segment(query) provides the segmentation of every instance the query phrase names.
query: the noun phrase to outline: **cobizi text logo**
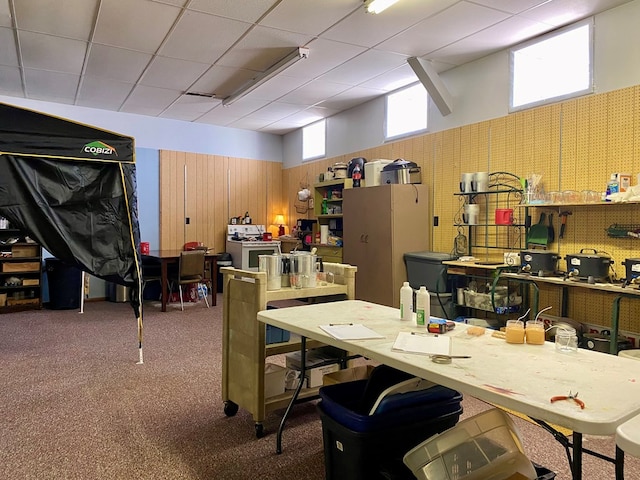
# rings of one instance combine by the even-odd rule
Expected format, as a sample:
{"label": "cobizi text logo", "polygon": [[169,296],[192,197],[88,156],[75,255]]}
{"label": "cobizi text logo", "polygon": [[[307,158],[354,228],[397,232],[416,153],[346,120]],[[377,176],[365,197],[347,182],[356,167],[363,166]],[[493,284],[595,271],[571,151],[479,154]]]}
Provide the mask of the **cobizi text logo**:
{"label": "cobizi text logo", "polygon": [[85,145],[83,148],[83,152],[92,154],[93,156],[104,155],[113,155],[117,156],[117,152],[116,149],[103,142],[99,141],[95,141]]}

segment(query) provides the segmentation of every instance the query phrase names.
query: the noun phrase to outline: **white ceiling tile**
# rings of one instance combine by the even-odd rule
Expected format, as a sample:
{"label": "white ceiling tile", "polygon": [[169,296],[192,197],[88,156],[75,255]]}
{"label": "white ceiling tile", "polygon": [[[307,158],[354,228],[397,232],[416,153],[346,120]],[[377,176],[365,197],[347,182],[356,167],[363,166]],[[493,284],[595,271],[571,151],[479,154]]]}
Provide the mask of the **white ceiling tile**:
{"label": "white ceiling tile", "polygon": [[221,58],[219,64],[223,66],[251,69],[257,72],[264,71],[299,47],[304,47],[313,37],[309,35],[300,34],[264,27],[256,27],[250,32],[228,53]]}
{"label": "white ceiling tile", "polygon": [[239,114],[233,114],[229,110],[230,107],[226,107],[219,105],[202,116],[197,120],[200,122],[209,124],[220,125],[227,125],[232,122],[237,120],[243,116]]}
{"label": "white ceiling tile", "polygon": [[311,80],[336,67],[366,51],[365,47],[342,43],[324,39],[315,39],[307,45],[309,49],[309,57],[296,63],[287,69],[286,74],[290,76],[300,77],[307,80]]}
{"label": "white ceiling tile", "polygon": [[526,18],[512,17],[497,25],[486,29],[429,54],[430,59],[457,65],[461,65],[477,58],[502,49],[503,42],[507,38],[510,44],[517,44],[524,40],[548,31],[553,28],[549,25],[540,23]]}
{"label": "white ceiling tile", "polygon": [[457,0],[404,0],[397,3],[379,15],[366,13],[364,5],[346,19],[324,33],[320,37],[352,44],[372,47],[417,23],[423,19],[433,15],[457,2]]}
{"label": "white ceiling tile", "polygon": [[28,98],[43,100],[50,98],[55,98],[54,102],[58,102],[67,104],[74,102],[80,76],[70,74],[40,70],[28,69],[24,69],[24,73],[27,89]]}
{"label": "white ceiling tile", "polygon": [[441,48],[461,38],[468,36],[508,18],[508,14],[496,10],[466,2],[461,2],[448,9],[421,22],[402,33],[380,44],[378,48],[411,56],[422,56]]}
{"label": "white ceiling tile", "polygon": [[19,66],[15,39],[13,30],[6,28],[0,28],[0,65],[13,66]]}
{"label": "white ceiling tile", "polygon": [[12,27],[12,18],[8,0],[0,0],[0,27]]}
{"label": "white ceiling tile", "polygon": [[359,104],[373,99],[386,93],[385,91],[357,86],[345,91],[319,103],[316,107],[323,107],[337,112],[351,108]]}
{"label": "white ceiling tile", "polygon": [[305,108],[298,105],[277,102],[273,102],[253,112],[252,117],[257,119],[268,120],[272,122],[279,120],[292,114],[300,111]]}
{"label": "white ceiling tile", "polygon": [[225,67],[215,65],[205,73],[191,86],[190,91],[205,93],[214,94],[219,98],[224,98],[230,95],[240,87],[246,83],[256,75],[255,71]]}
{"label": "white ceiling tile", "polygon": [[218,99],[185,95],[183,95],[167,108],[160,116],[163,117],[177,119],[187,121],[194,121],[206,113],[220,105],[221,101]]}
{"label": "white ceiling tile", "polygon": [[118,110],[134,87],[134,83],[126,83],[98,76],[86,75],[83,79],[79,94],[77,100],[77,104],[79,105],[110,110]]}
{"label": "white ceiling tile", "polygon": [[272,101],[278,99],[289,92],[298,88],[308,82],[308,80],[295,77],[291,77],[285,74],[282,74],[260,86],[249,94],[251,98],[257,100]]}
{"label": "white ceiling tile", "polygon": [[255,22],[274,6],[279,3],[277,0],[244,0],[240,1],[220,0],[192,0],[189,4],[189,9],[196,10],[224,17],[250,22]]}
{"label": "white ceiling tile", "polygon": [[280,101],[287,103],[292,103],[298,105],[312,106],[326,98],[331,97],[349,89],[349,86],[344,84],[335,83],[323,80],[315,80],[304,85],[288,94],[281,97]]}
{"label": "white ceiling tile", "polygon": [[[19,0],[14,2],[16,15],[19,20],[18,28],[34,32],[66,37],[85,41],[89,41],[92,27],[99,4],[98,0]],[[73,12],[73,21],[69,21],[69,12]]]}
{"label": "white ceiling tile", "polygon": [[185,91],[207,70],[208,65],[200,63],[158,56],[153,59],[148,69],[145,73],[140,83],[144,85],[177,90]]}
{"label": "white ceiling tile", "polygon": [[187,11],[180,19],[165,43],[160,50],[160,55],[212,64],[227,50],[236,42],[238,37],[251,27],[251,24],[197,12]]}
{"label": "white ceiling tile", "polygon": [[238,128],[248,130],[259,130],[273,123],[269,120],[252,117],[245,117],[232,122],[227,125],[233,128]]}
{"label": "white ceiling tile", "polygon": [[149,53],[155,53],[166,36],[181,10],[175,7],[144,0],[103,0],[95,32],[94,41],[108,45],[131,49]]}
{"label": "white ceiling tile", "polygon": [[12,96],[22,97],[23,95],[21,76],[19,68],[15,67],[5,66],[0,66],[0,94]]}
{"label": "white ceiling tile", "polygon": [[560,26],[565,25],[602,11],[627,3],[628,0],[564,0],[558,1],[546,2],[537,7],[522,13],[521,15],[538,21],[556,26]]}
{"label": "white ceiling tile", "polygon": [[389,92],[415,82],[417,80],[415,74],[410,66],[406,62],[402,65],[394,69],[390,70],[367,81],[360,84],[359,86],[362,87]]}
{"label": "white ceiling tile", "polygon": [[520,13],[539,5],[548,2],[548,0],[474,0],[475,3],[513,14]]}
{"label": "white ceiling tile", "polygon": [[361,0],[283,0],[261,21],[261,25],[286,30],[317,35],[331,27],[340,20],[363,5]]}
{"label": "white ceiling tile", "polygon": [[28,68],[47,70],[76,74],[81,74],[88,43],[82,41],[50,36],[31,32],[19,31],[19,40],[21,45],[23,65]]}
{"label": "white ceiling tile", "polygon": [[123,106],[123,111],[136,113],[140,113],[140,108],[144,108],[145,106],[149,106],[149,111],[156,111],[152,116],[157,116],[178,98],[182,95],[182,92],[174,90],[165,89],[154,87],[137,85]]}
{"label": "white ceiling tile", "polygon": [[231,105],[223,106],[223,110],[231,116],[240,117],[254,112],[265,105],[265,102],[260,100],[255,100],[247,96],[238,100]]}
{"label": "white ceiling tile", "polygon": [[353,86],[358,85],[374,77],[396,68],[406,63],[406,56],[402,55],[375,50],[369,50],[364,53],[348,61],[319,78],[325,81],[342,83]]}
{"label": "white ceiling tile", "polygon": [[97,44],[93,44],[87,63],[85,74],[104,77],[125,82],[135,82],[138,80],[151,59],[152,55],[140,52]]}

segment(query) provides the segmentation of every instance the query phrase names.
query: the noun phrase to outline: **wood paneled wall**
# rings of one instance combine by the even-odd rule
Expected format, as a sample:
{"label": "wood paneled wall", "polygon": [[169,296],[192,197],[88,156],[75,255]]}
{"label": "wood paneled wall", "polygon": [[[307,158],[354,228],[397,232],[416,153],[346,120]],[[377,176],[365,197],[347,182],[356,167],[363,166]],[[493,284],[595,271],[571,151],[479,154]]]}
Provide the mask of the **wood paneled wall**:
{"label": "wood paneled wall", "polygon": [[[251,160],[229,157],[162,150],[160,154],[160,218],[159,225],[161,249],[180,249],[188,241],[200,241],[216,252],[225,251],[226,228],[230,217],[241,216],[248,212],[255,224],[271,225],[277,213],[288,213],[283,198],[283,185],[282,164],[278,162]],[[189,225],[184,219],[189,218]]]}
{"label": "wood paneled wall", "polygon": [[[439,217],[439,227],[431,227],[433,251],[450,252],[457,232],[453,220],[460,207],[460,199],[453,194],[457,192],[461,172],[504,171],[523,177],[536,173],[541,175],[546,191],[585,190],[603,191],[612,172],[627,172],[633,175],[633,185],[640,170],[640,85],[607,93],[587,96],[551,105],[514,113],[504,117],[402,140],[341,156],[308,163],[283,171],[283,186],[291,218],[314,218],[312,211],[296,215],[294,202],[295,194],[303,183],[313,185],[318,175],[335,162],[347,162],[354,157],[395,159],[402,158],[416,162],[422,169],[422,181],[430,186],[430,203],[433,215]],[[600,205],[592,207],[574,207],[568,220],[564,239],[549,246],[561,255],[560,267],[565,270],[564,255],[578,252],[583,248],[594,248],[613,256],[616,275],[624,277],[623,259],[640,257],[640,240],[607,237],[606,228],[613,224],[640,224],[640,206]],[[569,316],[585,322],[608,326],[611,316],[611,297],[605,294],[599,295],[578,289],[570,293]],[[623,299],[621,306],[621,329],[640,332],[640,302]],[[556,315],[560,312],[558,289],[542,289],[540,306],[553,305]],[[555,231],[560,231],[558,209],[546,213],[554,213]],[[529,209],[535,223],[542,209]]]}

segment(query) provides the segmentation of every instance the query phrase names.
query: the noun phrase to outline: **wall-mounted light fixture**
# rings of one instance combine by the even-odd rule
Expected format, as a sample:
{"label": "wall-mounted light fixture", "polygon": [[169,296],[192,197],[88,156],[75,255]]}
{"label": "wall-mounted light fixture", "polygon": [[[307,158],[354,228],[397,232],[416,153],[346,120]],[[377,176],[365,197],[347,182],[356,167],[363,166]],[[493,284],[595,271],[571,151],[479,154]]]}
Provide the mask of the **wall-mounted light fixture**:
{"label": "wall-mounted light fixture", "polygon": [[259,74],[229,96],[224,98],[222,102],[223,106],[228,106],[248,94],[286,69],[298,61],[309,56],[309,49],[304,47],[298,47],[296,50],[278,62],[267,69],[266,71]]}
{"label": "wall-mounted light fixture", "polygon": [[380,13],[389,7],[397,2],[399,0],[365,0],[365,10],[369,13],[377,14]]}

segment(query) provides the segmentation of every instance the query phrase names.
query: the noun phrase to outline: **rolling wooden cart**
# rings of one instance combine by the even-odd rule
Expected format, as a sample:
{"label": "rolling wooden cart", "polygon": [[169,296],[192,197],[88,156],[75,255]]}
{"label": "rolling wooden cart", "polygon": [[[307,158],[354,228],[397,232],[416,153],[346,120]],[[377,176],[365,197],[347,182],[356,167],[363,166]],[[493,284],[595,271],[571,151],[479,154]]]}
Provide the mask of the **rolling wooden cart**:
{"label": "rolling wooden cart", "polygon": [[[311,302],[314,298],[334,296],[338,299],[355,299],[355,275],[357,267],[344,264],[324,263],[324,271],[334,273],[334,283],[299,289],[284,287],[279,290],[267,290],[267,274],[263,272],[247,271],[225,266],[219,270],[223,275],[223,304],[222,395],[224,403],[224,411],[227,416],[234,416],[240,407],[249,411],[254,419],[257,438],[263,437],[263,421],[267,413],[287,406],[292,395],[289,391],[265,399],[265,359],[271,356],[300,350],[300,337],[293,337],[286,342],[266,344],[266,326],[257,320],[257,312],[267,309],[267,304],[274,301],[308,298]],[[303,398],[317,395],[319,387],[304,389],[298,397]],[[309,348],[321,345],[307,342]]]}

